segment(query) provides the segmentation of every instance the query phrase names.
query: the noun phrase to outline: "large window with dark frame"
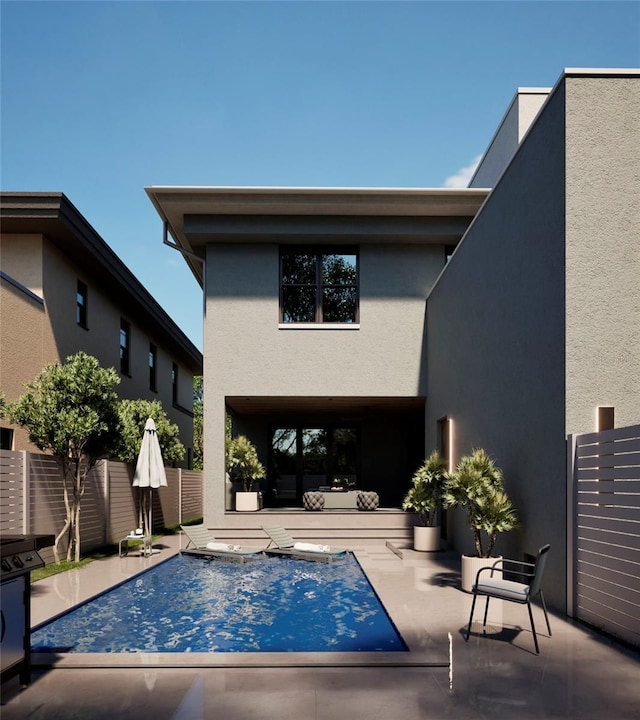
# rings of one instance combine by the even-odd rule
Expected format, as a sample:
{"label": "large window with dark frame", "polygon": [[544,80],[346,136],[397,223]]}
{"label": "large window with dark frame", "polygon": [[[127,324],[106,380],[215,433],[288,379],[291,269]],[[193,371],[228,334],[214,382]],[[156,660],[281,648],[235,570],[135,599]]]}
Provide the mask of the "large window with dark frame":
{"label": "large window with dark frame", "polygon": [[272,428],[269,461],[269,501],[276,505],[282,505],[290,501],[301,502],[303,493],[309,490],[325,487],[330,488],[350,489],[358,487],[360,444],[358,428],[346,426],[328,426],[320,424],[315,426],[304,426],[294,425]]}
{"label": "large window with dark frame", "polygon": [[352,247],[333,248],[283,247],[280,253],[280,319],[282,323],[357,323],[359,319],[359,284],[358,251]]}

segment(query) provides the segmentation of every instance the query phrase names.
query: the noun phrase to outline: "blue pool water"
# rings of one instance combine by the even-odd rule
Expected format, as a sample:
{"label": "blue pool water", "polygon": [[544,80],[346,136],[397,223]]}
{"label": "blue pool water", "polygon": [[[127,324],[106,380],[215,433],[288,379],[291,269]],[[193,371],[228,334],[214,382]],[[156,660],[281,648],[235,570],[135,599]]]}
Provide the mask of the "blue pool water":
{"label": "blue pool water", "polygon": [[349,553],[343,560],[328,564],[273,557],[242,564],[216,561],[191,556],[176,556],[32,632],[32,651],[39,652],[241,652],[403,651],[407,649],[355,558]]}

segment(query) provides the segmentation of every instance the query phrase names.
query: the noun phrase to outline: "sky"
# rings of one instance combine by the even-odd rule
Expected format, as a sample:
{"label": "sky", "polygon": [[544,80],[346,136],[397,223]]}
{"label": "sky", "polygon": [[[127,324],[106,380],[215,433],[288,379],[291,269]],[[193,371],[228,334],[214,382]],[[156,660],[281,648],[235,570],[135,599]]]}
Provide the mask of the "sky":
{"label": "sky", "polygon": [[347,2],[319,1],[104,0],[0,0],[0,189],[7,191],[62,191],[198,348],[202,349],[202,291],[179,254],[162,244],[162,223],[143,189],[152,185],[376,187],[464,187],[490,141],[518,87],[553,87],[565,68],[640,68],[640,1],[480,0]]}

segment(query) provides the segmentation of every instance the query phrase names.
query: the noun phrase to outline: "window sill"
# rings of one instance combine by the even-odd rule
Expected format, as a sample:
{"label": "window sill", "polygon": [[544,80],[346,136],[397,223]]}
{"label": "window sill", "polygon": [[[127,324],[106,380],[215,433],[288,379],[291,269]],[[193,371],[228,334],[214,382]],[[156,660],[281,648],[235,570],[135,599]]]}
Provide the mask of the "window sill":
{"label": "window sill", "polygon": [[277,326],[279,330],[349,330],[360,330],[360,323],[281,323]]}

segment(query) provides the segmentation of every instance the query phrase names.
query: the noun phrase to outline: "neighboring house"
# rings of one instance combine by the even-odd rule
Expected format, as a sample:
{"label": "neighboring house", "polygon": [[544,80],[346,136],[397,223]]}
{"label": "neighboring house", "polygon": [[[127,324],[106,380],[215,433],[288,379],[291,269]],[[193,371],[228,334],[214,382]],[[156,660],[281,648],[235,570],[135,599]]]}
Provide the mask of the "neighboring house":
{"label": "neighboring house", "polygon": [[[62,193],[24,193],[2,192],[0,196],[1,233],[0,237],[1,301],[0,330],[0,386],[8,400],[15,400],[25,392],[25,384],[33,380],[48,362],[63,362],[69,356],[81,350],[96,357],[104,367],[114,367],[122,378],[117,390],[122,398],[160,400],[171,421],[179,427],[181,440],[187,450],[182,466],[190,467],[193,454],[193,376],[202,372],[202,355]],[[2,449],[32,449],[25,430],[13,427],[3,417],[0,421]]]}
{"label": "neighboring house", "polygon": [[[436,446],[454,463],[475,446],[485,446],[504,470],[507,487],[521,517],[521,528],[500,538],[500,550],[517,557],[535,553],[540,544],[551,542],[554,555],[545,592],[557,608],[566,602],[566,434],[594,430],[598,406],[614,407],[617,426],[640,422],[640,180],[640,73],[636,71],[565,71],[553,89],[519,91],[468,190],[383,189],[152,187],[146,191],[205,292],[205,519],[210,527],[225,528],[233,522],[225,492],[224,415],[231,412],[235,430],[251,437],[269,473],[263,489],[267,506],[298,505],[303,491],[345,476],[362,488],[379,492],[382,506],[398,505],[420,460]],[[447,540],[461,550],[470,550],[471,534],[454,512],[447,525]],[[314,515],[313,523],[331,522]]]}

